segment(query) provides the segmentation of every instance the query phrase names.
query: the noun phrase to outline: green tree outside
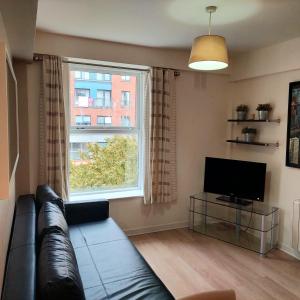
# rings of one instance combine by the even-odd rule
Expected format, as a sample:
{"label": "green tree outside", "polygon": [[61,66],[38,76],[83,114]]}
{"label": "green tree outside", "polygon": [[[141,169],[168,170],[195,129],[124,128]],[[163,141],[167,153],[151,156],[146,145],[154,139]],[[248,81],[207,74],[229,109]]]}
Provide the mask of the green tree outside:
{"label": "green tree outside", "polygon": [[72,160],[70,164],[70,187],[72,192],[87,190],[108,189],[118,187],[126,187],[137,185],[137,177],[138,159],[137,142],[134,137],[115,136],[106,140],[107,144],[104,148],[95,143],[88,144],[88,153],[82,153],[81,157],[82,163],[77,164]]}

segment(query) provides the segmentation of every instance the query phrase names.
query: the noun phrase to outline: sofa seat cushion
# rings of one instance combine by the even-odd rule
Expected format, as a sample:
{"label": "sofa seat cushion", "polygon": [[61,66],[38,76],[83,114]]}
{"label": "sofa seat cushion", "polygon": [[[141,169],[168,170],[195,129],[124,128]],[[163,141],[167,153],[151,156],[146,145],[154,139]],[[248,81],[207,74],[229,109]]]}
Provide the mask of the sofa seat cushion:
{"label": "sofa seat cushion", "polygon": [[109,218],[103,221],[87,223],[69,227],[70,237],[73,244],[84,289],[86,298],[90,300],[109,299],[174,299],[163,284],[126,236],[113,219]]}
{"label": "sofa seat cushion", "polygon": [[59,207],[57,205],[50,202],[45,202],[42,206],[39,213],[38,220],[38,238],[40,242],[45,234],[52,232],[62,232],[67,235],[69,234],[68,230],[68,226],[65,219],[63,214]]}
{"label": "sofa seat cushion", "polygon": [[38,262],[38,282],[40,298],[46,300],[55,300],[59,299],[70,300],[84,300],[85,298],[81,278],[79,274],[78,267],[73,247],[68,237],[61,233],[49,233],[44,236],[41,246]]}
{"label": "sofa seat cushion", "polygon": [[77,239],[78,240],[74,241],[76,245],[74,245],[73,241],[73,236],[71,238],[74,247],[79,244],[79,245],[83,243],[87,245],[91,245],[123,239],[127,239],[127,237],[123,231],[119,227],[112,218],[107,218],[105,220],[87,223],[83,223],[79,225],[69,226],[70,230],[70,235],[75,235],[74,234],[74,231],[77,231]]}

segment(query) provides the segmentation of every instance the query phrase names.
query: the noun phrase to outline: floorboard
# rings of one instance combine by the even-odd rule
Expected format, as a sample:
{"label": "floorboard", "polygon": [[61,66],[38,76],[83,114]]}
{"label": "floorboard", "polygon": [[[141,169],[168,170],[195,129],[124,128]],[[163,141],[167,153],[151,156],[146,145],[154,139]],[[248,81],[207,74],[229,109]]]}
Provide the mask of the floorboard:
{"label": "floorboard", "polygon": [[300,299],[300,261],[279,250],[273,250],[264,258],[254,252],[231,245],[202,235],[186,229],[178,229],[129,237],[133,242],[157,274],[176,298],[210,290],[221,289],[235,289],[238,300],[267,300],[271,299],[286,300],[293,300]]}

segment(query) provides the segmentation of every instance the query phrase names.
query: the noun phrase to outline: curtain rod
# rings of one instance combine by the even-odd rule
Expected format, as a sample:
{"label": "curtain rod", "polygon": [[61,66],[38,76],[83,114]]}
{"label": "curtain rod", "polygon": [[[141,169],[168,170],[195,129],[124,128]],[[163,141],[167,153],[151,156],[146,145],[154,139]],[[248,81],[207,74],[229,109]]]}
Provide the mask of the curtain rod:
{"label": "curtain rod", "polygon": [[[106,67],[120,69],[138,71],[144,71],[148,72],[151,70],[147,69],[142,69],[126,67],[119,66],[121,67],[100,64],[84,62],[73,61],[65,58],[62,59],[63,63],[69,63],[81,65],[97,66],[102,67]],[[43,56],[48,54],[43,54],[35,53],[33,57],[33,60],[36,61],[41,61],[43,60]],[[180,71],[175,69],[169,68],[168,69],[175,71],[174,72],[174,76],[180,76]],[[166,68],[158,67],[156,68],[166,69]]]}

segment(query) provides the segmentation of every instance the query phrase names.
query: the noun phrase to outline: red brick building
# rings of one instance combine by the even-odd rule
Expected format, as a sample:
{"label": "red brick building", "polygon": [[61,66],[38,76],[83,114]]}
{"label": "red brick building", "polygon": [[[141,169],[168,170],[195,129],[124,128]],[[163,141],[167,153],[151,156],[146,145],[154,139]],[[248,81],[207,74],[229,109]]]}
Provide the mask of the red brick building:
{"label": "red brick building", "polygon": [[117,126],[115,127],[125,126],[134,127],[136,122],[135,118],[136,108],[136,76],[127,76],[104,74],[100,75],[109,75],[106,81],[97,80],[97,75],[101,73],[83,72],[80,73],[88,73],[87,79],[76,79],[76,71],[70,71],[70,82],[69,89],[70,101],[71,123],[72,126]]}

